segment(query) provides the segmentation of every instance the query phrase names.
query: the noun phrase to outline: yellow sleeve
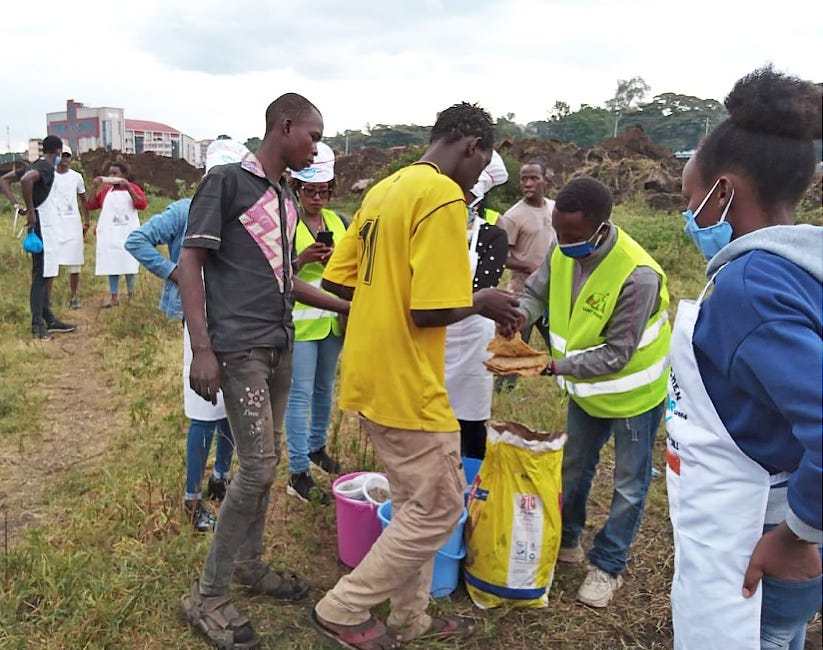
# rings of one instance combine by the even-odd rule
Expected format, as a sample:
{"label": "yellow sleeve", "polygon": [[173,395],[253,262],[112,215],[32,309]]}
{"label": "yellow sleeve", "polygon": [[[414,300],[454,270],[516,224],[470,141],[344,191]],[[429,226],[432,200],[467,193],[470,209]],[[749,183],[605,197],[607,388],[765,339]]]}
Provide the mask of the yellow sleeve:
{"label": "yellow sleeve", "polygon": [[341,241],[336,245],[334,251],[323,272],[323,278],[340,285],[350,287],[356,287],[358,268],[358,234],[357,217],[354,218]]}
{"label": "yellow sleeve", "polygon": [[410,308],[414,310],[447,309],[472,306],[472,281],[468,257],[467,222],[466,207],[464,201],[455,201],[438,208],[419,223],[410,241],[410,260],[412,272]]}

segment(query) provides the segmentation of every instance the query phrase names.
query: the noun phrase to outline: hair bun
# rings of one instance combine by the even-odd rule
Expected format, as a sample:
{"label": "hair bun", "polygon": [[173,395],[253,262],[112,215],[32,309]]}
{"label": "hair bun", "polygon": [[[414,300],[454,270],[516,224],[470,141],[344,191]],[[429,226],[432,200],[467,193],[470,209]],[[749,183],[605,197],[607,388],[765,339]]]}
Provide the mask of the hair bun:
{"label": "hair bun", "polygon": [[731,122],[748,131],[809,141],[821,138],[823,127],[823,92],[812,83],[774,71],[771,64],[753,72],[740,79],[726,98],[724,103],[729,113]]}

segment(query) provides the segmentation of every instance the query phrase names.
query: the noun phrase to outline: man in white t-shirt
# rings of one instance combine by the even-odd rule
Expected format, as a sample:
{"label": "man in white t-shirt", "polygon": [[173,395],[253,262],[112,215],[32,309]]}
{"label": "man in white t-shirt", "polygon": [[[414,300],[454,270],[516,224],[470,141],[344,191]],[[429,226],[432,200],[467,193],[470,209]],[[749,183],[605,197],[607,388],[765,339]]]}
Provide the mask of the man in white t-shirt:
{"label": "man in white t-shirt", "polygon": [[[57,167],[53,186],[47,201],[53,202],[53,209],[56,216],[55,228],[57,264],[68,267],[70,275],[70,307],[75,310],[81,306],[77,294],[79,285],[80,269],[84,262],[84,238],[89,226],[89,215],[85,203],[85,187],[82,175],[70,167],[72,152],[64,143],[61,161]],[[47,290],[50,296],[53,278],[49,278]]]}

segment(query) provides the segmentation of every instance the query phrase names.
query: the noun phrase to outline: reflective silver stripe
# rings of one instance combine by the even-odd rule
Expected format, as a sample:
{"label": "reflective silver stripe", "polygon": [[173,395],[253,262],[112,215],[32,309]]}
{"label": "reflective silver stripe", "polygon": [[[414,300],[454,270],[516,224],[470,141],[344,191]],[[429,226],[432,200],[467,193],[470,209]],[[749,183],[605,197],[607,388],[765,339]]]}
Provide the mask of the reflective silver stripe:
{"label": "reflective silver stripe", "polygon": [[565,355],[567,343],[566,339],[550,331],[549,333],[551,346],[556,349]]}
{"label": "reflective silver stripe", "polygon": [[657,339],[663,326],[668,320],[668,315],[667,311],[663,311],[658,319],[651,325],[646,328],[637,348],[640,349],[649,345]]}
{"label": "reflective silver stripe", "polygon": [[333,312],[328,311],[316,308],[309,307],[304,309],[293,309],[293,321],[300,321],[317,320],[319,319],[334,316]]}
{"label": "reflective silver stripe", "polygon": [[595,382],[572,382],[569,377],[565,379],[565,388],[569,393],[579,397],[591,397],[608,394],[625,393],[651,383],[667,373],[669,365],[668,354],[665,357],[648,368],[628,375],[610,380]]}
{"label": "reflective silver stripe", "polygon": [[[668,320],[668,315],[665,310],[656,321],[646,328],[642,336],[637,349],[640,349],[649,345],[657,339],[663,326]],[[570,350],[565,354],[568,357],[599,349],[605,346],[606,343],[584,349],[574,350]],[[565,343],[565,340],[556,335],[552,335],[551,341],[553,346],[555,345],[555,338]]]}
{"label": "reflective silver stripe", "polygon": [[599,345],[584,349],[576,350],[571,350],[566,354],[567,358],[584,353],[596,350],[600,348],[606,347],[605,343]]}

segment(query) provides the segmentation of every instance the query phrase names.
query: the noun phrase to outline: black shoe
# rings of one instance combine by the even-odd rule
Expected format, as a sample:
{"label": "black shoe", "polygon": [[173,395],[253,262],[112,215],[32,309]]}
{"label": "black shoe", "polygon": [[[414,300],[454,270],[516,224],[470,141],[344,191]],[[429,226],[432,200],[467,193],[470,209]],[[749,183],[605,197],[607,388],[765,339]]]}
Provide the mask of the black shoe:
{"label": "black shoe", "polygon": [[208,532],[213,530],[216,523],[216,519],[212,513],[204,506],[200,500],[184,501],[184,502],[184,509],[193,528],[198,532]]}
{"label": "black shoe", "polygon": [[63,322],[56,319],[47,325],[48,332],[49,331],[65,333],[73,332],[77,329],[77,325]]}
{"label": "black shoe", "polygon": [[309,457],[312,463],[313,463],[326,473],[338,475],[342,473],[342,468],[339,462],[327,454],[325,446],[318,450],[309,454]]}
{"label": "black shoe", "polygon": [[217,479],[212,475],[209,479],[207,487],[203,497],[214,501],[221,502],[225,499],[227,488],[229,481],[222,479]]}
{"label": "black shoe", "polygon": [[287,494],[297,497],[303,501],[310,502],[316,502],[323,506],[331,504],[331,499],[328,494],[316,486],[309,472],[291,473],[286,490]]}
{"label": "black shoe", "polygon": [[33,338],[43,341],[48,341],[53,340],[51,336],[48,332],[45,325],[38,326],[33,326],[32,333]]}

